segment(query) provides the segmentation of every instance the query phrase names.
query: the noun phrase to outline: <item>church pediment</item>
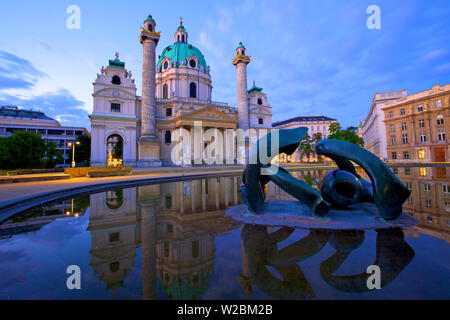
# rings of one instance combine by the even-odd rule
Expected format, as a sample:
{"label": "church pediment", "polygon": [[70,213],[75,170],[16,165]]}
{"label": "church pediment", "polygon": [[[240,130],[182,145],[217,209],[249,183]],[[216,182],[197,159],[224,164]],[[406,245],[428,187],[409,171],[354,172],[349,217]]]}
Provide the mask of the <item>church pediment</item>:
{"label": "church pediment", "polygon": [[222,112],[219,111],[215,108],[211,107],[207,107],[202,109],[191,112],[187,114],[185,114],[180,117],[181,119],[192,120],[215,120],[232,122],[236,122],[236,120]]}

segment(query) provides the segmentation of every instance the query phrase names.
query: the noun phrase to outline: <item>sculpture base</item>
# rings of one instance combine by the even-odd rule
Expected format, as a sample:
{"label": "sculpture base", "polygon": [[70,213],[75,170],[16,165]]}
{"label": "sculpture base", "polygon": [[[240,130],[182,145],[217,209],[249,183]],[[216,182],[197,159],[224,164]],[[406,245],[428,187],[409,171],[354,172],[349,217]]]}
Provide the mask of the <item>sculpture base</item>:
{"label": "sculpture base", "polygon": [[345,209],[341,209],[331,208],[323,218],[315,215],[309,210],[307,206],[297,201],[267,201],[260,208],[258,214],[252,213],[249,211],[246,205],[242,205],[231,207],[225,211],[225,214],[235,221],[247,224],[263,225],[276,227],[280,226],[296,228],[313,229],[357,230],[376,229],[383,229],[397,227],[403,228],[418,225],[418,221],[404,212],[395,220],[385,220],[379,215],[378,210],[374,204],[370,203],[360,203],[350,206]]}

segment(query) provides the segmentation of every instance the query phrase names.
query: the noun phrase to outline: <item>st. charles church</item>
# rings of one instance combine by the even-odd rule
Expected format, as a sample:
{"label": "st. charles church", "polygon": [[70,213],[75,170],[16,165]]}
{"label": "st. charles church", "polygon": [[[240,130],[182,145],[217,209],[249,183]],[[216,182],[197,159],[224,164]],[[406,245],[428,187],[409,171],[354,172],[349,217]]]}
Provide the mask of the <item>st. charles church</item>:
{"label": "st. charles church", "polygon": [[188,33],[181,22],[174,35],[174,43],[167,46],[156,61],[156,49],[161,33],[156,31],[156,23],[150,14],[145,20],[138,39],[143,47],[142,93],[139,97],[131,72],[126,69],[125,62],[119,60],[118,53],[114,60],[110,60],[106,68],[102,67],[101,71],[94,83],[93,104],[93,112],[90,116],[92,129],[91,162],[92,166],[109,166],[118,165],[146,167],[174,165],[171,155],[175,142],[172,138],[174,132],[182,127],[191,133],[191,147],[187,151],[192,153],[193,164],[195,157],[202,154],[203,150],[194,150],[195,145],[206,148],[207,142],[194,143],[193,127],[195,122],[201,121],[203,131],[213,127],[223,132],[228,129],[272,128],[271,108],[266,96],[258,86],[247,88],[247,65],[250,61],[250,57],[246,55],[244,46],[241,42],[236,49],[237,53],[232,62],[237,71],[237,107],[230,107],[227,103],[212,101],[212,82],[209,66],[200,50],[188,42]]}

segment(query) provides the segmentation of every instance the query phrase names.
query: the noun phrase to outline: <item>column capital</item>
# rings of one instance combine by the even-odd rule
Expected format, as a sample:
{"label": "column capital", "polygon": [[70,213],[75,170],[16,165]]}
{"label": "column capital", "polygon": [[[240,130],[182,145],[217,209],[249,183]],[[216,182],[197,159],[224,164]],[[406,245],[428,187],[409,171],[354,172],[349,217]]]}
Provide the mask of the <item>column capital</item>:
{"label": "column capital", "polygon": [[242,54],[237,54],[233,61],[232,60],[233,65],[238,65],[236,64],[242,63],[249,64],[251,60],[251,58],[250,56],[240,55]]}
{"label": "column capital", "polygon": [[159,42],[160,36],[160,32],[153,32],[141,27],[140,42],[142,44],[143,44],[145,40],[153,40],[156,44]]}

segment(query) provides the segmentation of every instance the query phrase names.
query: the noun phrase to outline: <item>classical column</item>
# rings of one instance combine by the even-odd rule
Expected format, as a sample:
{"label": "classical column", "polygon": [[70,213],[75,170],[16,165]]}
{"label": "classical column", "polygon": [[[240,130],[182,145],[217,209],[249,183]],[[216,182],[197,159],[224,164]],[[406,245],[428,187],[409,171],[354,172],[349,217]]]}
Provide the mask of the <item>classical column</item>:
{"label": "classical column", "polygon": [[248,101],[247,78],[247,64],[250,63],[250,57],[245,55],[245,48],[241,42],[236,49],[237,53],[236,57],[233,59],[233,63],[236,67],[237,71],[237,92],[238,114],[238,125],[240,129],[245,130],[249,130],[249,118]]}
{"label": "classical column", "polygon": [[140,42],[143,47],[143,62],[142,85],[141,118],[141,133],[139,139],[139,158],[138,165],[142,167],[155,166],[161,166],[160,155],[160,145],[156,135],[156,108],[155,75],[156,71],[155,50],[159,40],[160,33],[155,31],[156,23],[150,14],[149,17],[145,20],[143,29],[141,27]]}
{"label": "classical column", "polygon": [[206,204],[206,185],[207,181],[204,179],[202,179],[201,182],[201,189],[202,207],[202,212],[206,212],[207,211]]}
{"label": "classical column", "polygon": [[142,280],[143,300],[156,299],[156,289],[157,285],[156,276],[156,207],[157,205],[155,201],[149,200],[139,202],[141,213],[141,237],[142,259]]}
{"label": "classical column", "polygon": [[[236,67],[237,73],[237,92],[238,114],[238,128],[247,131],[250,125],[249,122],[248,94],[247,85],[247,64],[250,63],[250,57],[245,55],[245,48],[241,41],[236,49],[237,53],[236,57],[233,59],[233,63]],[[246,164],[248,161],[249,138],[247,136],[244,141],[238,141],[238,144],[245,143],[245,150],[237,150],[237,153],[245,151]]]}
{"label": "classical column", "polygon": [[241,238],[241,252],[242,268],[242,272],[238,277],[238,281],[242,284],[243,288],[243,292],[246,297],[250,297],[251,296],[253,292],[252,291],[253,281],[251,277],[251,275],[249,261],[247,252],[246,252],[243,238]]}

